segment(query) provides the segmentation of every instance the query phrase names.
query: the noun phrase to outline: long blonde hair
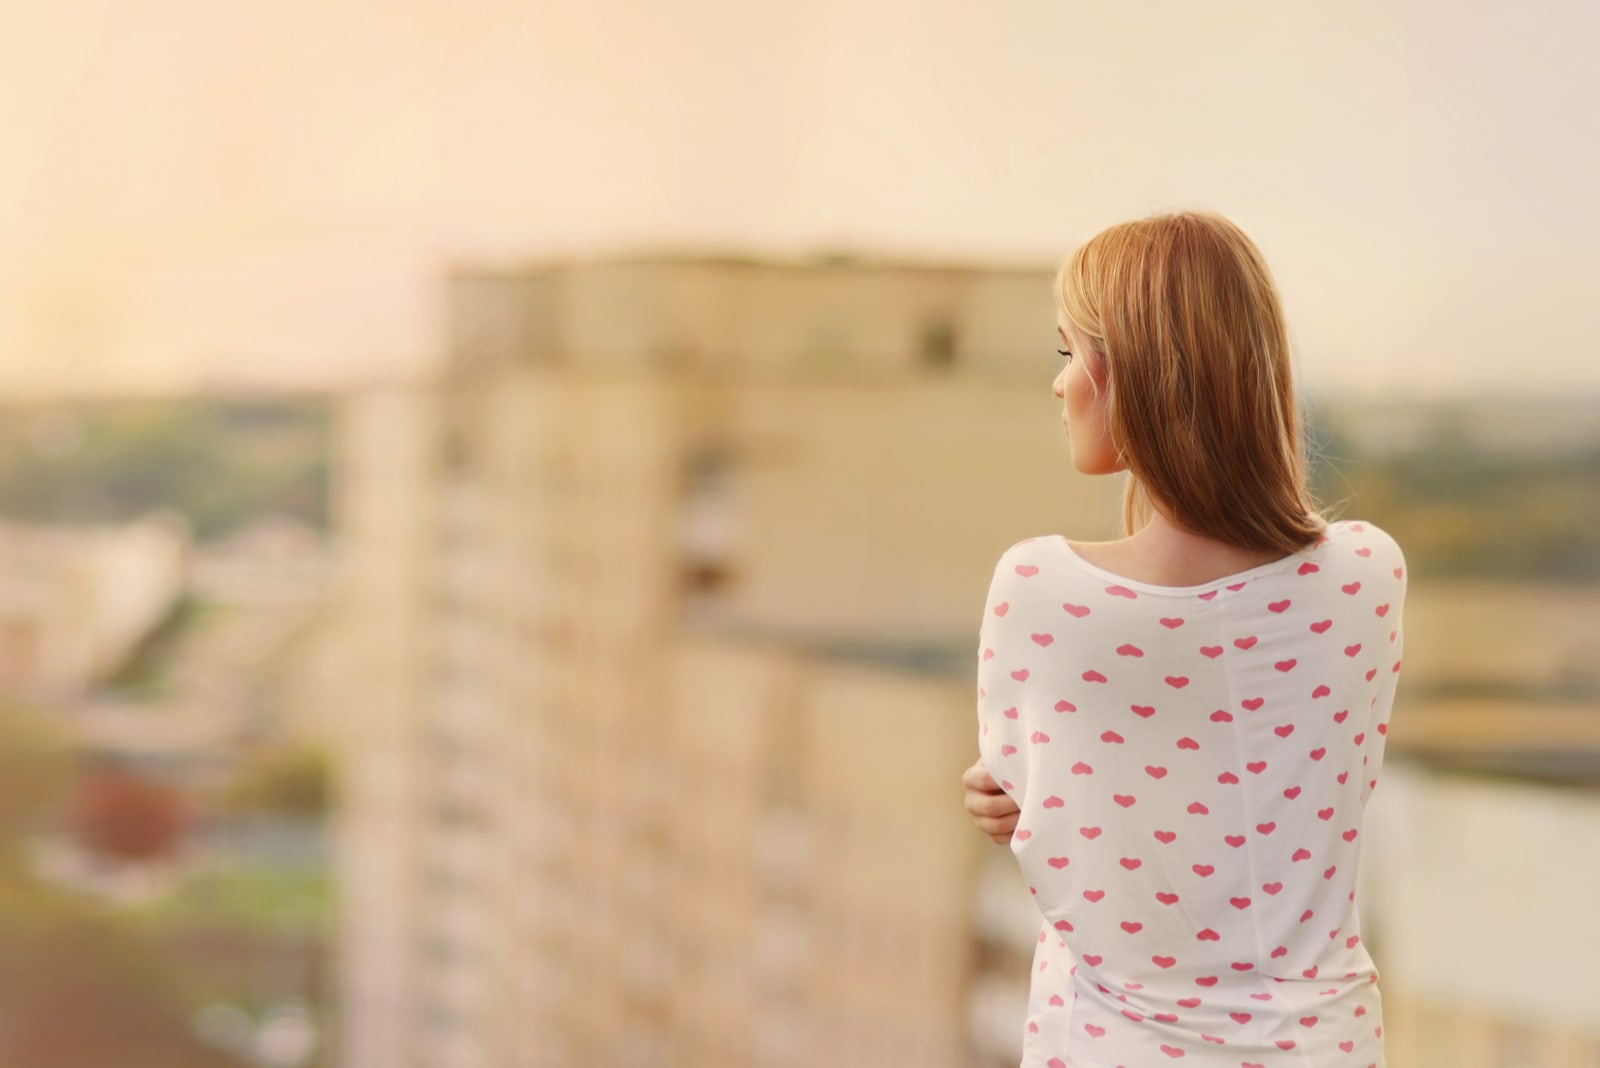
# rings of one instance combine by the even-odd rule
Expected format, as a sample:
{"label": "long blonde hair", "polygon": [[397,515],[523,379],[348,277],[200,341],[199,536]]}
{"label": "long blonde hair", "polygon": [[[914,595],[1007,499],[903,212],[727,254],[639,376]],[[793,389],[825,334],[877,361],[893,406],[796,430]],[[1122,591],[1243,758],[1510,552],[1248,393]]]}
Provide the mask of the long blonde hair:
{"label": "long blonde hair", "polygon": [[1183,212],[1122,223],[1102,231],[1075,251],[1058,272],[1056,290],[1061,309],[1093,348],[1083,356],[1101,365],[1107,383],[1110,435],[1129,472],[1123,499],[1123,527],[1130,534],[1149,521],[1152,502],[1181,527],[1246,548],[1294,553],[1313,543],[1327,527],[1309,492],[1304,438],[1292,380],[1287,334],[1278,295],[1263,256],[1232,221],[1209,212]]}

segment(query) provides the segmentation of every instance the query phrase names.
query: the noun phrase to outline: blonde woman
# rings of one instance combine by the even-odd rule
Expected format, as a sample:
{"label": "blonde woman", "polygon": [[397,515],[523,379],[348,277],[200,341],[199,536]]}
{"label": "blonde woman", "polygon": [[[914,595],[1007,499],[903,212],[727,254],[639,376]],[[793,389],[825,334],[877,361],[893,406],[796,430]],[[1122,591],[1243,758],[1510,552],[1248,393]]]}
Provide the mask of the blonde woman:
{"label": "blonde woman", "polygon": [[1178,1061],[1186,1068],[1365,1068],[1384,1064],[1378,973],[1362,941],[1355,891],[1365,805],[1377,781],[1401,660],[1405,562],[1396,541],[1370,522],[1324,519],[1311,499],[1280,300],[1260,251],[1233,223],[1215,214],[1187,212],[1119,224],[1092,238],[1064,263],[1056,282],[1062,368],[1055,381],[1076,469],[1093,476],[1126,472],[1123,539],[1090,543],[1047,534],[1013,544],[996,564],[983,615],[978,662],[979,761],[964,776],[968,810],[991,838],[1009,844],[1042,913],[1024,1036],[1024,1068],[1141,1068]]}

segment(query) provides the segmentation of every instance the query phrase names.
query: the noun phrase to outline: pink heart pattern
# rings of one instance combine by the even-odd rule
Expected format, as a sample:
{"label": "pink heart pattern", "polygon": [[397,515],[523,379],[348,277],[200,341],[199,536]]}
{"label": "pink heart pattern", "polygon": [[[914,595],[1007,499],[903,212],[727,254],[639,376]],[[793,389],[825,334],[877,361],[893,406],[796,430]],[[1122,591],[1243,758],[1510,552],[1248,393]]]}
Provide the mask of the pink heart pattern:
{"label": "pink heart pattern", "polygon": [[985,765],[1023,810],[1010,846],[1044,919],[1032,972],[1022,1068],[1072,1064],[1287,1068],[1312,1063],[1362,1068],[1382,1061],[1381,1007],[1354,900],[1363,811],[1379,776],[1402,655],[1405,566],[1398,544],[1370,522],[1337,521],[1312,549],[1201,586],[1163,587],[1112,575],[1088,563],[1057,536],[1025,539],[1001,554],[982,617],[977,658],[979,750]]}

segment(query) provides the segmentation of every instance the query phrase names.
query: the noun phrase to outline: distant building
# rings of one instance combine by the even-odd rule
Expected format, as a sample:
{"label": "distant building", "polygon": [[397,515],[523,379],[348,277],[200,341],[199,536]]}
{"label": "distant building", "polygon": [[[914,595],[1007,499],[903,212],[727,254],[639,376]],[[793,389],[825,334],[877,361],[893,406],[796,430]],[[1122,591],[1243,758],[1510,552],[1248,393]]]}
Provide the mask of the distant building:
{"label": "distant building", "polygon": [[322,533],[290,515],[267,514],[226,537],[195,547],[190,578],[196,596],[208,601],[263,605],[315,602],[324,596],[333,560]]}
{"label": "distant building", "polygon": [[160,512],[118,526],[78,527],[0,523],[0,686],[12,692],[58,698],[75,696],[109,678],[173,609],[184,588],[191,538],[188,522],[176,513]]}

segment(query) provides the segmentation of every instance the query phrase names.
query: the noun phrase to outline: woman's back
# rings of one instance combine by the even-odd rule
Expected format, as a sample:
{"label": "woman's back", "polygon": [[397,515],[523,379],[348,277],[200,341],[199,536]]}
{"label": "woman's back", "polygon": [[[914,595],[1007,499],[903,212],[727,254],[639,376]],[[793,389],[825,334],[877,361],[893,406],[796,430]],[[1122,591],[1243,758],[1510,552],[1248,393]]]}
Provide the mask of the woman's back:
{"label": "woman's back", "polygon": [[1059,536],[1030,539],[1008,548],[995,569],[980,634],[978,703],[982,762],[1022,809],[1011,845],[1045,919],[1034,967],[1024,1062],[1030,1068],[1140,1066],[1186,1057],[1185,1064],[1381,1065],[1381,1016],[1374,965],[1362,945],[1354,899],[1363,809],[1377,776],[1400,663],[1405,564],[1396,542],[1370,523],[1340,521],[1303,552],[1195,587],[1165,587],[1120,577],[1082,558]]}

